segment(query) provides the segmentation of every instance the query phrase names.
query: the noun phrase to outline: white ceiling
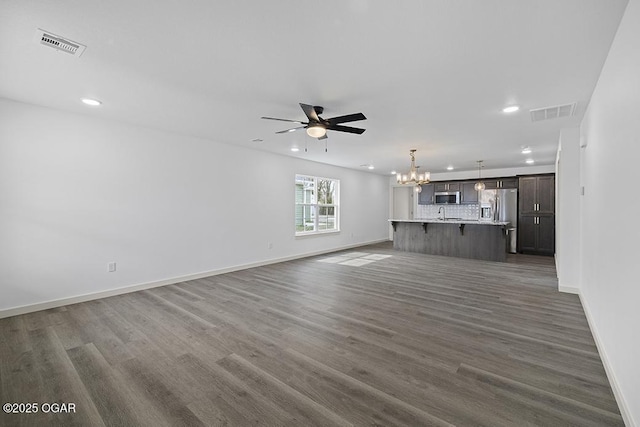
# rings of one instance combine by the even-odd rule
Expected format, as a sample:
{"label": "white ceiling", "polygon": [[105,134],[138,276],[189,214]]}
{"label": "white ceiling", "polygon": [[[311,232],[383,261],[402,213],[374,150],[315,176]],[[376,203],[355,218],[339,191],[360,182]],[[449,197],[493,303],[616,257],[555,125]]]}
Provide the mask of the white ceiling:
{"label": "white ceiling", "polygon": [[[417,159],[423,169],[441,173],[449,163],[459,170],[474,170],[477,159],[484,159],[486,169],[525,166],[521,146],[531,146],[536,165],[553,164],[560,128],[579,125],[628,0],[406,0],[395,2],[356,0],[303,1],[119,0],[0,0],[0,97],[197,136],[224,143],[239,145],[357,169],[363,164],[373,164],[377,173],[408,169],[410,148],[418,148]],[[368,129],[362,136],[329,131],[328,148],[302,131],[278,135],[289,123],[261,120],[261,115],[304,120],[298,102],[325,106],[325,118],[363,111],[369,120],[347,124]],[[33,38],[38,27],[87,45],[86,52],[79,58],[37,44]],[[531,123],[529,109],[578,102],[576,117]],[[79,103],[82,96],[103,100],[103,106],[91,109]],[[506,116],[500,109],[509,104],[520,104],[522,111]],[[289,150],[294,143],[303,148],[298,154]]]}

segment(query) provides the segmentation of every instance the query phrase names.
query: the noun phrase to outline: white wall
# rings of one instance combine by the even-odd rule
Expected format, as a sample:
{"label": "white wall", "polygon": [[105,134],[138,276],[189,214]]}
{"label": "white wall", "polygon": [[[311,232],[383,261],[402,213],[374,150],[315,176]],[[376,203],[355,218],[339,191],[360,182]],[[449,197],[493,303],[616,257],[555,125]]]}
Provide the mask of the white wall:
{"label": "white wall", "polygon": [[556,178],[556,262],[559,290],[566,292],[577,293],[580,285],[580,253],[581,249],[580,230],[580,133],[579,128],[562,129],[559,142]]}
{"label": "white wall", "polygon": [[582,154],[582,185],[586,188],[581,204],[582,222],[580,231],[583,248],[581,263],[581,276],[580,293],[602,356],[611,378],[627,425],[634,426],[640,421],[640,327],[640,229],[638,222],[640,203],[638,196],[640,149],[640,121],[638,115],[640,108],[640,0],[630,0],[581,126],[581,137],[586,145]]}
{"label": "white wall", "polygon": [[[339,248],[388,238],[388,181],[386,177],[129,125],[0,99],[0,310],[0,315],[8,309],[128,286]],[[296,172],[341,179],[341,233],[300,238],[294,238],[294,176]],[[107,273],[107,263],[117,262],[116,273]]]}

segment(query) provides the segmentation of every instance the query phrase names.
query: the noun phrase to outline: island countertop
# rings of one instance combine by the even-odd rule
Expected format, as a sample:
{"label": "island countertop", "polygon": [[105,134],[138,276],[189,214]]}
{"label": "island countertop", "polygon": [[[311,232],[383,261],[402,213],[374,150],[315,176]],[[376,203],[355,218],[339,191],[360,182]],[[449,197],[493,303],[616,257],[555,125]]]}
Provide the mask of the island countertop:
{"label": "island countertop", "polygon": [[424,223],[461,224],[491,225],[496,226],[506,226],[510,224],[510,222],[500,221],[483,221],[475,219],[449,218],[445,219],[433,218],[424,218],[422,219],[415,219],[411,220],[405,219],[389,219],[388,222]]}

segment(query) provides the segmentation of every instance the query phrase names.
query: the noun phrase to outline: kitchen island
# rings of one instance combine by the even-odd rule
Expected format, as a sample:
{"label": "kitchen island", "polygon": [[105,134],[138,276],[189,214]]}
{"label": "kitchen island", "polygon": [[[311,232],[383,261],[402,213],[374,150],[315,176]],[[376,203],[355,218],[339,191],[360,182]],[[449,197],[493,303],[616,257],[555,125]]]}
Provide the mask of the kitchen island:
{"label": "kitchen island", "polygon": [[506,232],[509,222],[492,222],[454,218],[445,220],[439,219],[389,220],[394,230],[393,248],[398,250],[411,252],[495,261],[506,261]]}

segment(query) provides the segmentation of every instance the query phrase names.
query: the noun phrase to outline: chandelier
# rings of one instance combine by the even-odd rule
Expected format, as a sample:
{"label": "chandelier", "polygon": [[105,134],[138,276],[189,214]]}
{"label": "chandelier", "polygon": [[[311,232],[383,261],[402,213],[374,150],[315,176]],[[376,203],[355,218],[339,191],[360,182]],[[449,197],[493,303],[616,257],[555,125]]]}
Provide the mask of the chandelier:
{"label": "chandelier", "polygon": [[426,184],[430,182],[430,172],[418,173],[418,168],[415,164],[415,155],[416,149],[410,149],[411,164],[410,169],[408,174],[404,174],[398,173],[396,177],[397,177],[397,184],[411,184],[415,185],[415,191],[419,194],[422,190],[421,184]]}

